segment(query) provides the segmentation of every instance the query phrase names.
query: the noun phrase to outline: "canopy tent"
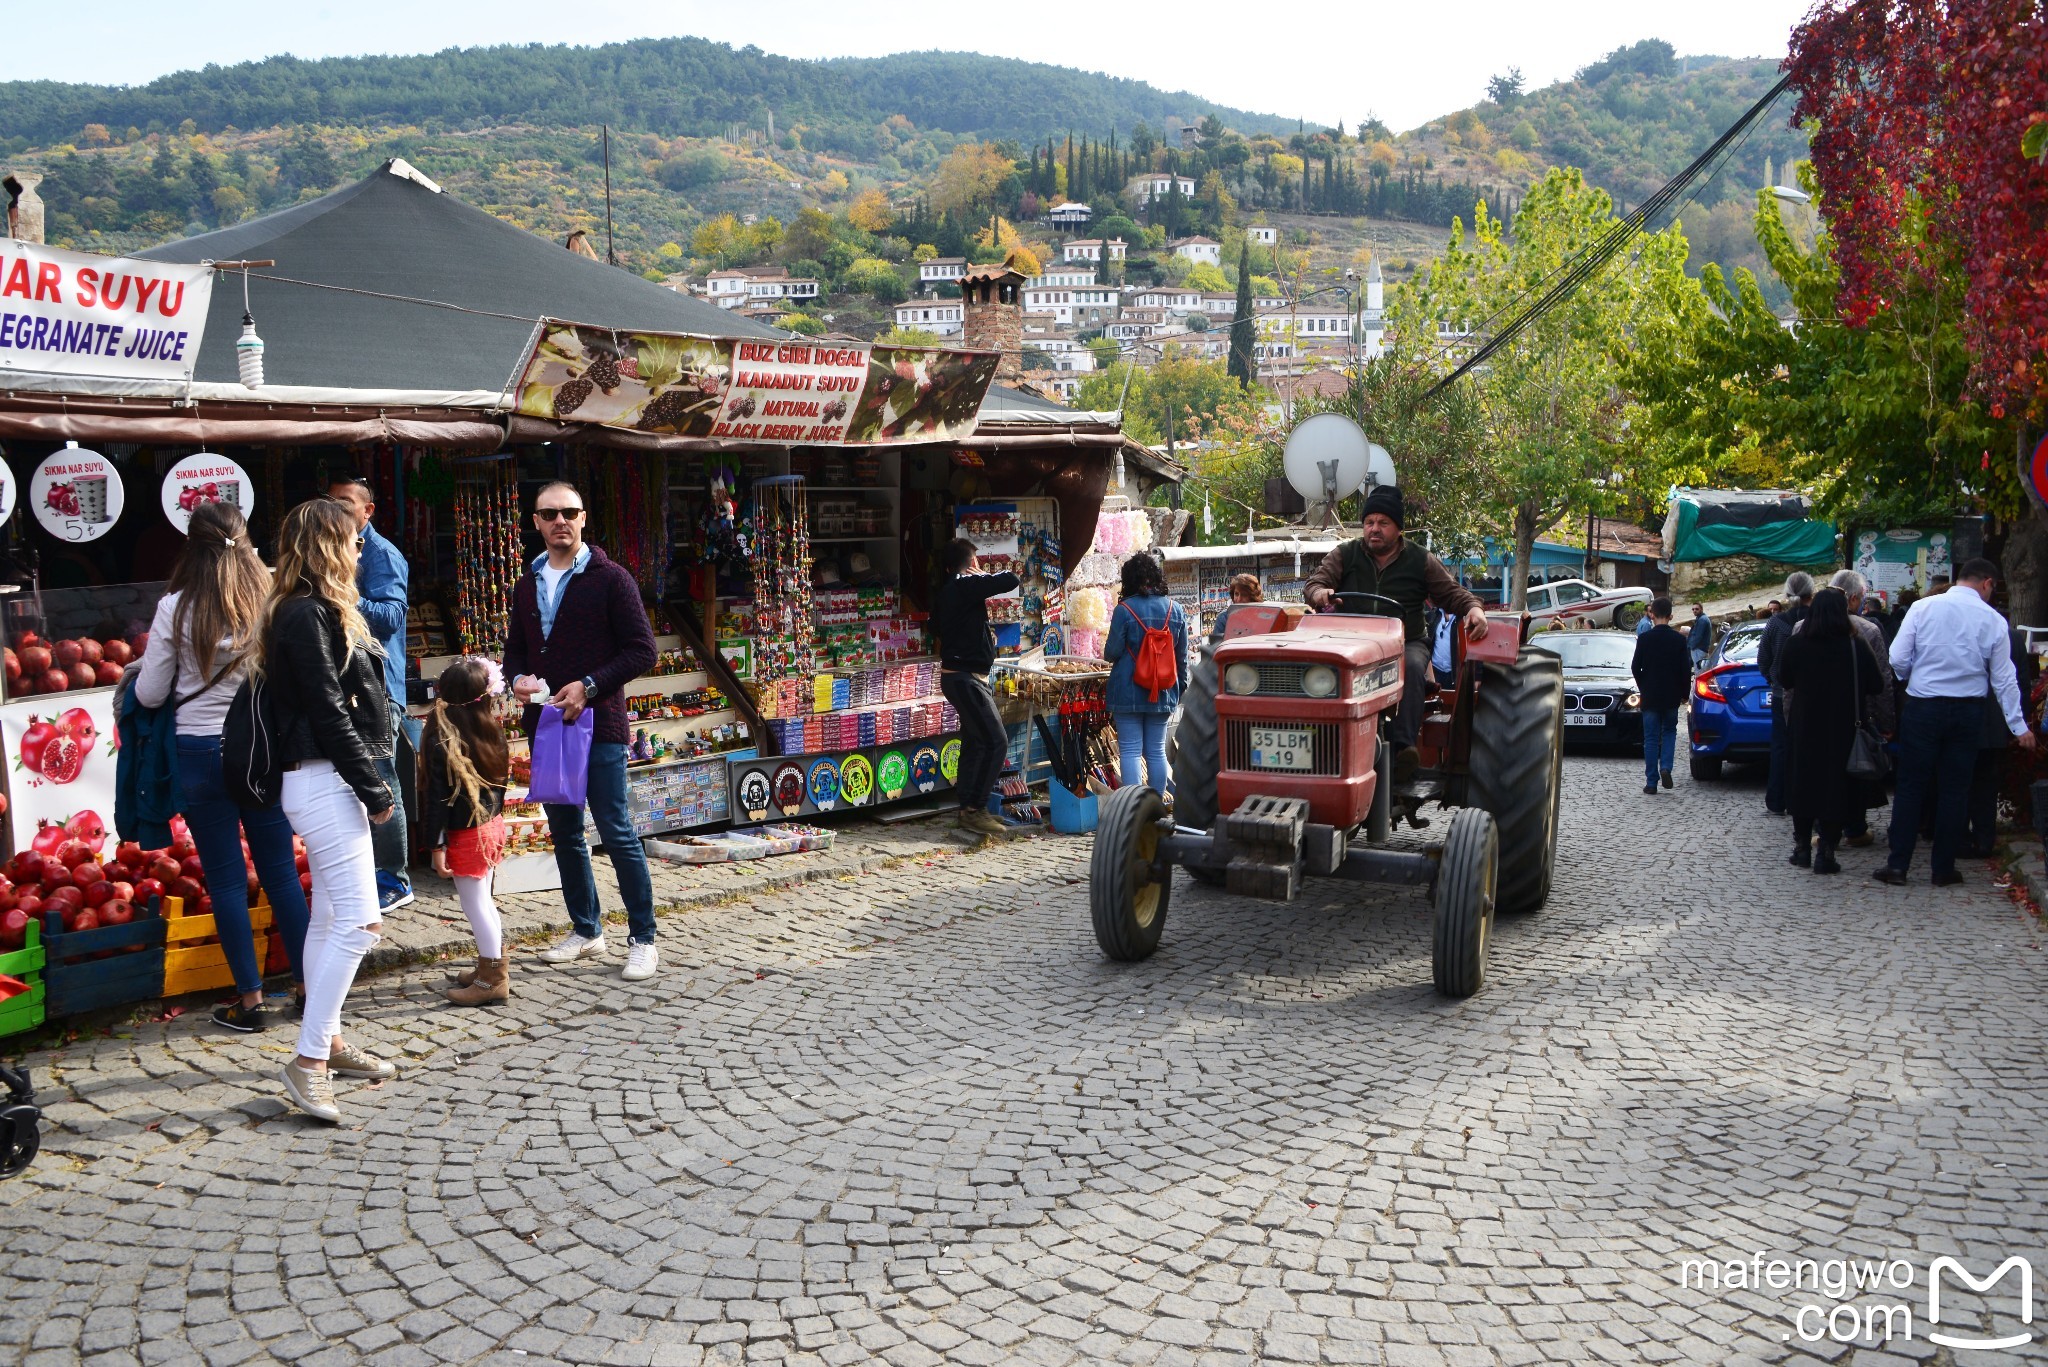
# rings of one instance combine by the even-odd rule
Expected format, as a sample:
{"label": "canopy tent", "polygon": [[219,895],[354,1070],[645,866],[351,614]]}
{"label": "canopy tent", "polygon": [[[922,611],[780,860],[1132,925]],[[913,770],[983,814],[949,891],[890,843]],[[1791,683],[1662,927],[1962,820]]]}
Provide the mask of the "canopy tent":
{"label": "canopy tent", "polygon": [[[141,252],[145,259],[184,262],[272,259],[276,265],[249,274],[249,301],[265,348],[266,385],[325,389],[500,393],[521,361],[539,315],[631,329],[750,336],[777,335],[757,322],[558,246],[447,194],[403,161],[396,158],[363,179],[313,200],[236,225]],[[196,379],[234,383],[243,303],[239,279],[228,278],[214,289]]]}
{"label": "canopy tent", "polygon": [[1680,489],[1674,493],[1663,531],[1664,554],[1673,561],[1699,561],[1745,554],[1780,563],[1813,564],[1831,560],[1835,554],[1835,529],[1830,522],[1810,518],[1810,501],[1802,494],[1780,491],[1711,490]]}

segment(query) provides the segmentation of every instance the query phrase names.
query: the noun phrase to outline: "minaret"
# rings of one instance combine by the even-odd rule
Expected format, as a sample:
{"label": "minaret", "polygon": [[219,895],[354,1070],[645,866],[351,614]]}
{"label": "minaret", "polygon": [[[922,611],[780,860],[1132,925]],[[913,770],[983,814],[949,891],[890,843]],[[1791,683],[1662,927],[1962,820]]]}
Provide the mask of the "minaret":
{"label": "minaret", "polygon": [[1365,308],[1361,319],[1365,357],[1370,360],[1383,354],[1384,317],[1383,298],[1383,276],[1376,252],[1369,264],[1366,280]]}

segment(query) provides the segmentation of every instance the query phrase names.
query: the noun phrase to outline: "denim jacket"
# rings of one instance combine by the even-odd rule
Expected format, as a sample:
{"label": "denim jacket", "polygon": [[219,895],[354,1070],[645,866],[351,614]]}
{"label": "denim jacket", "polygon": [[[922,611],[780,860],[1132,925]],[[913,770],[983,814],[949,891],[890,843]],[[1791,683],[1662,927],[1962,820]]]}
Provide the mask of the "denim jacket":
{"label": "denim jacket", "polygon": [[[1127,598],[1114,609],[1103,645],[1104,658],[1113,664],[1106,691],[1106,706],[1111,713],[1172,713],[1188,680],[1186,620],[1178,604],[1163,595]],[[1177,686],[1161,690],[1157,702],[1151,698],[1149,689],[1140,688],[1133,679],[1136,653],[1143,640],[1145,627],[1171,629],[1177,665]]]}
{"label": "denim jacket", "polygon": [[383,668],[387,695],[402,709],[407,695],[405,682],[409,568],[403,555],[391,541],[380,534],[372,523],[363,529],[364,540],[358,559],[359,608],[384,652]]}

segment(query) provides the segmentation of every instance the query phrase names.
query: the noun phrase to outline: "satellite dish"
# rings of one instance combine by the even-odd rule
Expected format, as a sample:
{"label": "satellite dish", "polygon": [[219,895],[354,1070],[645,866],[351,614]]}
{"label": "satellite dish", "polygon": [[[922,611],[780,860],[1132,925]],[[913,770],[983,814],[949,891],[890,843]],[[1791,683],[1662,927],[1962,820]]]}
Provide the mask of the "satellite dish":
{"label": "satellite dish", "polygon": [[1367,439],[1356,421],[1340,413],[1327,412],[1310,417],[1295,427],[1288,437],[1283,456],[1284,472],[1291,485],[1327,525],[1334,505],[1362,487],[1393,486],[1397,477],[1390,454]]}

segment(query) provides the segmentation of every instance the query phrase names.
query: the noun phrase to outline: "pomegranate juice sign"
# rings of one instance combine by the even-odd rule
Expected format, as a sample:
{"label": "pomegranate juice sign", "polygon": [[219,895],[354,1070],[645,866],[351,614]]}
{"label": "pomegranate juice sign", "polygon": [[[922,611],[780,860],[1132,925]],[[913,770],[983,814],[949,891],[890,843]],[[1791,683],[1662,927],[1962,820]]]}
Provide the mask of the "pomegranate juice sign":
{"label": "pomegranate juice sign", "polygon": [[85,254],[0,238],[0,370],[180,381],[191,380],[207,316],[214,273],[207,267]]}
{"label": "pomegranate juice sign", "polygon": [[102,454],[71,445],[50,454],[37,467],[29,483],[30,506],[39,523],[52,536],[71,543],[89,542],[105,535],[120,518],[124,505],[123,483],[117,469]]}
{"label": "pomegranate juice sign", "polygon": [[33,697],[0,705],[0,746],[4,746],[13,849],[48,851],[45,846],[70,834],[103,834],[114,810],[118,741],[113,715],[114,688],[99,689]]}
{"label": "pomegranate juice sign", "polygon": [[807,342],[741,341],[733,342],[733,365],[724,395],[724,404],[711,435],[721,438],[809,444],[843,442],[851,412],[867,377],[868,349],[863,346],[829,346]]}
{"label": "pomegranate juice sign", "polygon": [[193,511],[205,502],[232,505],[246,517],[252,511],[254,503],[253,485],[245,471],[234,461],[217,454],[202,452],[181,459],[167,472],[162,489],[162,504],[166,517],[179,532],[187,533]]}
{"label": "pomegranate juice sign", "polygon": [[811,339],[732,339],[618,331],[550,320],[543,326],[517,385],[516,409],[525,416],[674,436],[777,444],[878,444],[955,440],[969,436],[999,359],[992,353],[818,342]]}

